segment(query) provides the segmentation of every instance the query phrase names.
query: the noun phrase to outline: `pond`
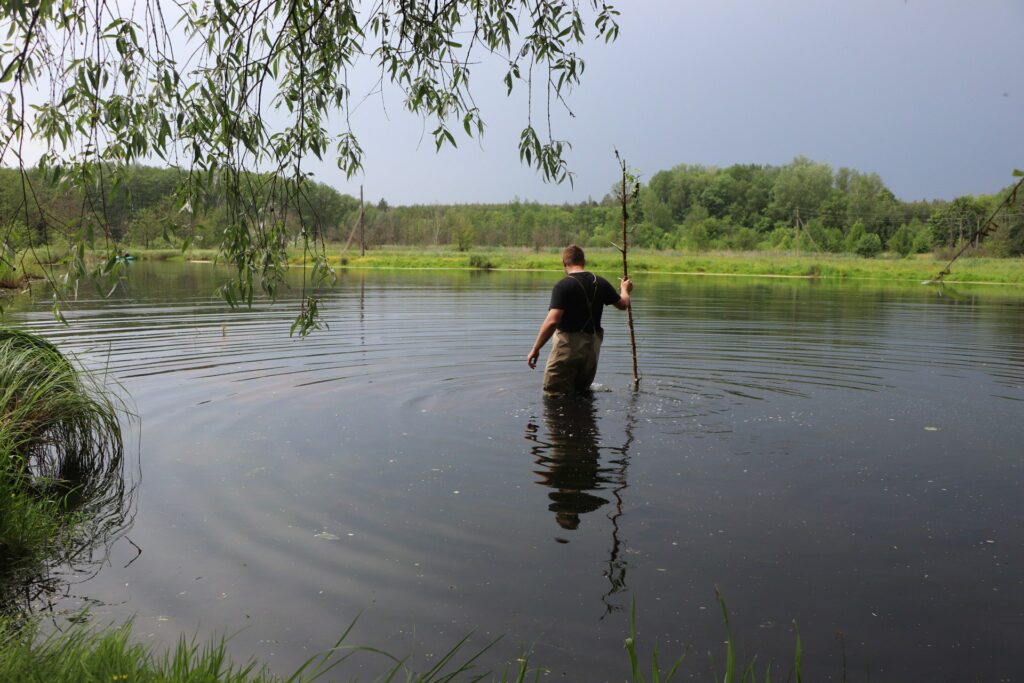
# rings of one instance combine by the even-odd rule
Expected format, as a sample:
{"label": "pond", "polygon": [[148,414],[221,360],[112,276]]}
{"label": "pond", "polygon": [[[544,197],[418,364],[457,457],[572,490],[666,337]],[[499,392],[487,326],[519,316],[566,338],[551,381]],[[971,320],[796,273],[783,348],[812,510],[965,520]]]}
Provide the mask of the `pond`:
{"label": "pond", "polygon": [[[559,273],[511,273],[347,271],[322,295],[328,329],[301,340],[287,336],[301,290],[301,271],[278,303],[231,311],[212,293],[223,275],[209,264],[134,263],[128,284],[110,298],[83,296],[68,313],[69,328],[52,321],[47,298],[15,304],[11,317],[122,384],[138,416],[138,485],[134,525],[111,548],[107,567],[70,587],[59,610],[89,609],[100,622],[135,617],[135,634],[146,643],[170,646],[182,632],[227,633],[236,658],[257,657],[284,673],[332,643],[358,615],[350,642],[381,648],[428,667],[468,633],[475,646],[505,636],[482,660],[494,667],[523,651],[560,681],[623,680],[628,668],[622,645],[634,599],[642,653],[659,641],[662,660],[688,649],[685,675],[705,681],[726,637],[715,586],[725,598],[742,653],[789,667],[799,626],[807,680],[842,680],[844,659],[850,680],[1012,680],[1019,674],[1024,615],[1024,293],[1012,288],[959,290],[785,280],[637,275],[634,296],[642,386],[633,394],[625,315],[609,308],[595,395],[574,401],[544,401],[540,373],[524,362]],[[369,678],[383,663],[368,654],[340,673]]]}

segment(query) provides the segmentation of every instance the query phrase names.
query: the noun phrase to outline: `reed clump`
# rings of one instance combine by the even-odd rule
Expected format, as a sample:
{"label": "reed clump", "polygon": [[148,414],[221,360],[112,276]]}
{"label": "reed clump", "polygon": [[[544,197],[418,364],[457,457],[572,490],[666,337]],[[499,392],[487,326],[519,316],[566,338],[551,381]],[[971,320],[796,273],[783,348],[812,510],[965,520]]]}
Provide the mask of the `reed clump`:
{"label": "reed clump", "polygon": [[122,403],[88,372],[76,366],[48,341],[15,329],[0,328],[0,613],[11,606],[12,594],[22,594],[47,563],[73,561],[91,549],[96,536],[123,523],[128,498],[123,471],[124,454],[121,423]]}

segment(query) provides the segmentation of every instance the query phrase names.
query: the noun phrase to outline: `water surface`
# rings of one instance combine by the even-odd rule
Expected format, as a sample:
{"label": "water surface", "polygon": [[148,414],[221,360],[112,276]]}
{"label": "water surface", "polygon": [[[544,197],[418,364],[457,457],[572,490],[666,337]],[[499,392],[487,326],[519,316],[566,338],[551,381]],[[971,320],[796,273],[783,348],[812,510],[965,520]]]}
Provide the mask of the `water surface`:
{"label": "water surface", "polygon": [[[637,276],[635,310],[643,383],[632,393],[625,316],[609,309],[597,389],[589,399],[546,402],[525,360],[558,273],[348,272],[322,295],[329,328],[301,341],[287,336],[301,290],[301,276],[281,301],[232,312],[212,294],[220,276],[210,265],[134,264],[125,290],[76,303],[67,329],[52,321],[46,300],[21,304],[12,316],[124,385],[141,424],[141,476],[134,527],[112,549],[109,566],[72,590],[62,609],[88,605],[101,619],[135,618],[139,638],[170,645],[184,631],[235,633],[229,647],[242,660],[253,654],[285,673],[332,642],[360,614],[352,639],[429,663],[470,631],[476,644],[506,636],[486,659],[491,666],[526,649],[560,681],[623,680],[627,668],[622,646],[629,606],[636,599],[642,650],[659,640],[664,657],[689,648],[686,672],[703,680],[725,637],[714,586],[725,595],[743,651],[766,661],[790,662],[799,624],[808,680],[842,680],[843,648],[851,680],[974,680],[1017,680],[1024,619],[1024,507],[1021,503],[1024,381],[1024,297],[1014,290],[945,291],[792,281]],[[357,675],[371,676],[376,663],[366,658]]]}

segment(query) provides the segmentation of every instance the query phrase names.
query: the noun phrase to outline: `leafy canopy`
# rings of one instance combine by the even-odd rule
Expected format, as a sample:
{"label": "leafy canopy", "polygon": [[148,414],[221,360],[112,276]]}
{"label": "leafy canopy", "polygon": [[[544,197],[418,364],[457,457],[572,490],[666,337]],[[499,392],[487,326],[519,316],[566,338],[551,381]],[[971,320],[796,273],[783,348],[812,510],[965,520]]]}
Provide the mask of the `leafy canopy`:
{"label": "leafy canopy", "polygon": [[[530,97],[519,145],[519,157],[550,181],[572,180],[564,156],[569,142],[556,138],[551,128],[551,105],[562,105],[585,71],[578,51],[589,28],[606,43],[618,36],[617,10],[602,0],[225,0],[132,3],[102,0],[0,0],[0,31],[7,36],[0,49],[0,158],[25,170],[26,141],[46,144],[39,166],[47,178],[86,192],[93,200],[80,220],[59,226],[77,246],[69,283],[86,274],[85,247],[99,239],[112,253],[97,269],[111,275],[120,265],[104,214],[105,196],[123,186],[126,166],[157,159],[181,170],[176,206],[187,215],[215,189],[225,195],[230,220],[221,243],[222,256],[238,273],[222,292],[230,303],[250,302],[258,288],[273,296],[285,269],[285,226],[307,190],[309,175],[303,165],[309,158],[333,158],[348,178],[362,169],[363,151],[347,116],[367,93],[352,92],[350,77],[357,69],[379,74],[377,87],[389,84],[400,89],[407,109],[426,118],[436,148],[457,144],[455,135],[478,136],[484,132],[484,119],[472,96],[472,71],[486,59],[501,63],[506,92],[524,84]],[[305,235],[313,284],[330,276],[321,244]],[[296,325],[301,332],[316,328],[316,301],[310,296]],[[22,191],[26,222],[34,190],[23,173]]]}

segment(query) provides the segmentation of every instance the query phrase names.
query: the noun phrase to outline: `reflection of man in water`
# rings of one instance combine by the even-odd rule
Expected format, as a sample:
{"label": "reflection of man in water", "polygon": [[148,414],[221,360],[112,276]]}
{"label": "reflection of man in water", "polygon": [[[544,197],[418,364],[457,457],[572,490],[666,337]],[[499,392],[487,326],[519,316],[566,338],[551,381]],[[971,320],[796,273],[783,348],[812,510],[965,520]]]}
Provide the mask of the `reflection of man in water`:
{"label": "reflection of man in water", "polygon": [[604,305],[613,305],[622,311],[628,308],[633,284],[628,278],[622,279],[618,294],[607,280],[585,270],[585,257],[582,249],[574,244],[563,249],[562,258],[566,276],[554,286],[548,312],[527,359],[530,368],[535,368],[540,350],[554,334],[555,339],[545,367],[543,391],[553,393],[587,390],[595,378],[603,332],[600,323]]}
{"label": "reflection of man in water", "polygon": [[544,415],[549,441],[545,442],[540,439],[537,425],[529,425],[527,438],[538,444],[530,450],[540,468],[534,472],[539,476],[537,483],[555,489],[547,495],[551,501],[548,509],[555,513],[557,523],[564,529],[574,530],[580,525],[580,515],[591,512],[608,503],[607,499],[595,495],[590,491],[601,490],[613,482],[612,471],[600,465],[599,434],[596,419],[596,410],[592,395],[574,396],[544,396]]}

